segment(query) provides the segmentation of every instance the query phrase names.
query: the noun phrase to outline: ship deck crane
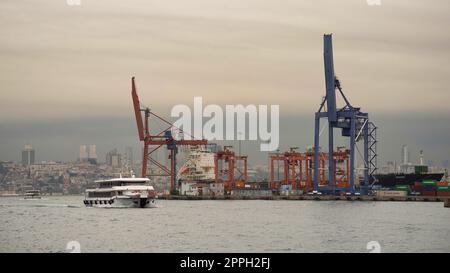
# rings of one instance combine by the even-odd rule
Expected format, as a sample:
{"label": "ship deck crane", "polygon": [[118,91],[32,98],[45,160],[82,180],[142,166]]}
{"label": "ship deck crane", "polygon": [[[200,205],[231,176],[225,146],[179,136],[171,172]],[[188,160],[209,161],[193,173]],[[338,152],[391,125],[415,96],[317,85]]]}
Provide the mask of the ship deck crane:
{"label": "ship deck crane", "polygon": [[[326,94],[318,110],[315,115],[314,154],[314,190],[319,191],[319,173],[320,119],[327,118],[328,122],[328,186],[321,189],[321,190],[334,193],[338,190],[355,193],[355,152],[360,153],[364,162],[364,172],[360,187],[361,193],[365,193],[369,185],[370,178],[376,170],[376,126],[369,119],[368,113],[362,112],[360,108],[352,106],[342,90],[341,83],[335,75],[334,70],[332,40],[332,34],[324,34],[324,61],[326,90]],[[342,187],[336,184],[335,169],[333,160],[334,140],[333,128],[339,128],[343,137],[349,137],[349,171],[348,186]],[[336,101],[336,88],[346,104],[341,108],[337,108]],[[364,142],[363,155],[358,150],[357,143],[360,139]]]}
{"label": "ship deck crane", "polygon": [[[177,140],[173,138],[172,131],[175,126],[170,122],[154,113],[147,107],[142,108],[138,97],[135,82],[135,77],[132,77],[132,96],[133,104],[139,139],[144,143],[144,147],[141,177],[148,177],[148,163],[150,162],[158,168],[161,172],[158,174],[151,174],[154,176],[170,176],[170,188],[171,192],[177,189],[176,176],[177,172],[176,169],[177,165],[176,156],[178,152],[178,146],[187,145],[205,145],[208,143],[206,139],[198,140],[194,139],[190,140],[183,139]],[[169,159],[170,157],[170,168],[168,168],[163,164],[152,158],[150,155],[165,145],[170,152]],[[156,134],[150,134],[150,117],[154,117],[167,125],[166,129]],[[142,112],[144,112],[144,121],[142,118]]]}

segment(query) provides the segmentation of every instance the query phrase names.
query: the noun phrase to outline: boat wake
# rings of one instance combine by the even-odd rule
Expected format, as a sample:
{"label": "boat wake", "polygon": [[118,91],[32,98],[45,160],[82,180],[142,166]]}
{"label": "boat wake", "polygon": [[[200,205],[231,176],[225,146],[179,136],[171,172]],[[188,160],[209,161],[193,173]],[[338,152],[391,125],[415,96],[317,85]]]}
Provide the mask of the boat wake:
{"label": "boat wake", "polygon": [[1,207],[57,207],[76,208],[81,208],[82,206],[73,205],[63,204],[2,204]]}

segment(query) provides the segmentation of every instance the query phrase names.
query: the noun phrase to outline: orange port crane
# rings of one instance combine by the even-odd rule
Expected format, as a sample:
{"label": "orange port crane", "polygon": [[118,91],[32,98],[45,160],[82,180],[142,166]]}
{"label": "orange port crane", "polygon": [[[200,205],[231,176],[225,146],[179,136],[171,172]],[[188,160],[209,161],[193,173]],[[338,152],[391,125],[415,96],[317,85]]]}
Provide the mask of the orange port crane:
{"label": "orange port crane", "polygon": [[215,179],[216,183],[224,183],[224,190],[228,195],[232,189],[239,188],[244,188],[248,178],[247,159],[248,159],[247,155],[238,155],[232,150],[232,146],[224,146],[224,149],[222,151],[218,151],[215,155]]}
{"label": "orange port crane", "polygon": [[[144,148],[142,164],[142,170],[141,177],[154,176],[170,176],[170,188],[171,192],[177,190],[176,175],[176,155],[178,152],[178,146],[187,145],[205,145],[208,143],[206,139],[198,140],[193,139],[189,140],[183,139],[177,140],[172,137],[172,128],[180,129],[175,127],[172,123],[154,113],[147,107],[142,108],[137,94],[135,82],[135,77],[132,77],[132,97],[136,121],[138,132],[139,140],[144,142]],[[169,159],[170,157],[170,169],[163,164],[152,158],[151,155],[153,153],[165,145],[170,152]],[[156,134],[151,134],[149,122],[151,116],[161,121],[168,126],[166,129]],[[148,175],[148,163],[150,162],[160,170],[160,172]],[[143,111],[145,119],[143,122],[142,113]]]}
{"label": "orange port crane", "polygon": [[[312,185],[312,169],[311,164],[312,162],[311,157],[307,153],[303,154],[296,151],[299,147],[291,147],[289,151],[282,153],[276,153],[270,155],[270,189],[279,189],[283,185],[291,185],[293,190],[302,189],[307,192]],[[283,169],[282,176],[280,179],[280,162]],[[274,167],[274,163],[277,163],[278,166],[276,172]],[[277,178],[275,178],[275,173],[277,173]]]}
{"label": "orange port crane", "polygon": [[[270,155],[270,189],[279,189],[283,185],[291,185],[293,190],[302,189],[307,192],[313,187],[313,173],[314,151],[308,151],[304,153],[300,153],[296,151],[297,147],[292,147],[289,151],[282,153],[275,153]],[[344,147],[338,147],[338,149],[333,152],[334,185],[338,187],[349,187],[349,150],[344,149]],[[318,181],[318,186],[325,186],[330,183],[326,180],[326,163],[328,160],[328,154],[320,151],[318,160],[319,164]],[[282,167],[281,178],[280,175],[280,162]],[[275,171],[275,163],[277,163],[278,167]],[[274,176],[278,173],[277,177]]]}

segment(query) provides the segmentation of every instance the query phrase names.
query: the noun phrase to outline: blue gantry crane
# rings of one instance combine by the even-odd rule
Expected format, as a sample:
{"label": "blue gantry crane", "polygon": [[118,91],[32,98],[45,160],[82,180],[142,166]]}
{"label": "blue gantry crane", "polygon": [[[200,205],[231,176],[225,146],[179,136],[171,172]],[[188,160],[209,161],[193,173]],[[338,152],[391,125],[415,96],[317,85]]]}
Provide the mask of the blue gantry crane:
{"label": "blue gantry crane", "polygon": [[[324,34],[324,60],[326,91],[326,95],[323,100],[318,111],[315,114],[314,156],[314,168],[313,185],[314,191],[318,191],[328,193],[336,193],[336,191],[343,191],[352,193],[356,193],[355,180],[355,152],[359,153],[363,160],[364,166],[362,179],[360,181],[360,191],[362,195],[367,192],[371,178],[377,168],[376,157],[376,131],[377,127],[370,121],[368,113],[362,112],[359,107],[352,106],[343,91],[339,79],[335,76],[333,58],[332,34]],[[334,128],[341,128],[341,136],[349,138],[349,169],[348,186],[344,187],[340,187],[336,185],[335,176],[336,171],[333,157],[334,149]],[[328,121],[328,185],[319,187],[319,177],[320,129],[320,120],[325,117]],[[337,108],[336,91],[337,89],[345,104],[342,108]],[[356,143],[363,140],[363,153],[360,152]]]}

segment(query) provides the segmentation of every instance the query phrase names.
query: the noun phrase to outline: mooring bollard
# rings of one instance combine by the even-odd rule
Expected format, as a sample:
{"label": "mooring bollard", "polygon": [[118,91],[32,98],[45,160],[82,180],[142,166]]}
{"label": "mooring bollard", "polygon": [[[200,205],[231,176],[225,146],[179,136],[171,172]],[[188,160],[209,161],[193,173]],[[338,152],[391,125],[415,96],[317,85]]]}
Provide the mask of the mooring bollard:
{"label": "mooring bollard", "polygon": [[450,208],[450,199],[448,198],[446,199],[445,199],[444,203],[444,207]]}

